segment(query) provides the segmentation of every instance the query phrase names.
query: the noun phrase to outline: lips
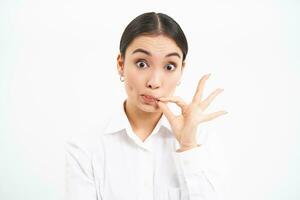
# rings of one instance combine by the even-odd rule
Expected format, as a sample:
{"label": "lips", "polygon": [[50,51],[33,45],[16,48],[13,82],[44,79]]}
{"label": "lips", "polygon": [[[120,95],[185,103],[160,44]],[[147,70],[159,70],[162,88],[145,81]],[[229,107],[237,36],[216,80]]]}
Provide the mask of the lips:
{"label": "lips", "polygon": [[152,99],[155,100],[156,98],[150,95],[141,95],[148,99]]}
{"label": "lips", "polygon": [[141,95],[145,101],[150,102],[154,102],[158,99],[156,97],[149,95],[143,95],[145,94]]}

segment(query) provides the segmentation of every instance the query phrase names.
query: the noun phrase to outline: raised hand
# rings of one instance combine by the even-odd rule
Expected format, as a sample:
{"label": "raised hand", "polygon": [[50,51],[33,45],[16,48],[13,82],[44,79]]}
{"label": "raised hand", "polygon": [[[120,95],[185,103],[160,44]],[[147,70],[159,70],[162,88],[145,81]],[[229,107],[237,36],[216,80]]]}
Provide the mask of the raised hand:
{"label": "raised hand", "polygon": [[[219,93],[220,94],[224,89],[217,89],[209,95],[206,99],[202,100],[202,96],[206,80],[209,78],[210,74],[206,74],[199,81],[195,94],[191,103],[187,104],[179,97],[174,96],[170,97],[165,97],[159,98],[159,101],[157,101],[157,104],[161,109],[168,120],[171,126],[173,132],[175,136],[181,147],[178,151],[184,151],[193,148],[197,147],[197,139],[196,141],[197,133],[197,128],[199,124],[208,121],[210,121],[218,117],[227,113],[226,111],[219,111],[208,114],[203,113]],[[175,116],[166,104],[170,102],[177,104],[181,109],[181,115]]]}

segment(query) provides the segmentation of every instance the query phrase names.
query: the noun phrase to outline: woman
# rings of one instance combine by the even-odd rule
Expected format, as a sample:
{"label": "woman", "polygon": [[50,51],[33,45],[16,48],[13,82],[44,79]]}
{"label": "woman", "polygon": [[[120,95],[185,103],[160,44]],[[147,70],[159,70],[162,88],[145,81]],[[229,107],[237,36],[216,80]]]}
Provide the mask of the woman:
{"label": "woman", "polygon": [[[67,198],[71,200],[131,200],[135,199],[146,200],[163,200],[172,199],[191,200],[216,199],[218,195],[217,180],[210,162],[209,151],[205,143],[207,136],[199,126],[201,123],[212,120],[226,113],[222,111],[207,114],[203,113],[209,105],[223,89],[217,89],[206,98],[202,100],[202,95],[205,83],[208,78],[209,74],[201,78],[191,103],[184,102],[181,98],[172,96],[179,83],[185,66],[185,60],[188,50],[187,40],[179,25],[170,17],[161,13],[150,12],[139,15],[128,24],[121,38],[120,47],[120,52],[117,58],[117,68],[120,75],[120,79],[124,84],[127,95],[127,99],[122,102],[103,131],[82,139],[67,142]],[[182,115],[176,115],[168,108],[167,103],[174,103],[180,107]]]}

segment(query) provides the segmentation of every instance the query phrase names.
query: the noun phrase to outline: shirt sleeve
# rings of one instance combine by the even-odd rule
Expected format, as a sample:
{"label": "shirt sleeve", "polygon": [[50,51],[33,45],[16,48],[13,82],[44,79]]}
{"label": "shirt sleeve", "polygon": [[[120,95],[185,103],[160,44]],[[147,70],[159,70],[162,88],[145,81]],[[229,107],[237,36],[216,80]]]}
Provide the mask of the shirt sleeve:
{"label": "shirt sleeve", "polygon": [[78,142],[72,140],[68,140],[65,144],[66,162],[65,161],[66,167],[66,179],[65,184],[66,182],[65,199],[68,200],[102,200],[99,196],[97,198],[97,193],[94,181],[92,166],[92,162],[91,157],[88,151]]}
{"label": "shirt sleeve", "polygon": [[[174,157],[178,173],[181,191],[181,200],[222,200],[224,192],[223,183],[222,169],[223,165],[223,158],[221,158],[221,144],[218,138],[215,134],[210,134],[212,135],[207,135],[207,140],[199,142],[199,136],[198,139],[198,147],[182,152],[173,152]],[[201,131],[201,133],[206,134]]]}

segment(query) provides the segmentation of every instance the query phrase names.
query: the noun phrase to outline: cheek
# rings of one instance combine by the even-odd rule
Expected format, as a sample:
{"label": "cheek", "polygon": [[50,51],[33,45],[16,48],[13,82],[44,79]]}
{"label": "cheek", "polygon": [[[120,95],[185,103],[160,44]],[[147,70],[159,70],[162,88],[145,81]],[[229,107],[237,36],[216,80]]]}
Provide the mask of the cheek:
{"label": "cheek", "polygon": [[139,77],[136,73],[129,72],[127,75],[127,84],[126,84],[128,92],[131,92],[138,91],[139,84],[140,86],[141,84],[141,83],[139,79],[140,79],[140,75]]}
{"label": "cheek", "polygon": [[172,95],[175,91],[177,87],[177,83],[179,82],[179,78],[175,78],[173,79],[172,79],[165,83],[165,90],[167,91],[165,91],[168,95]]}

